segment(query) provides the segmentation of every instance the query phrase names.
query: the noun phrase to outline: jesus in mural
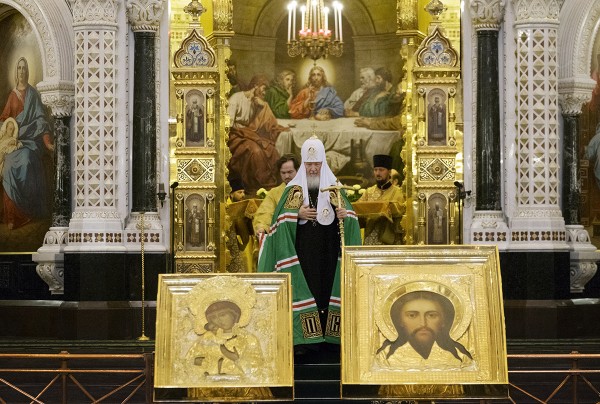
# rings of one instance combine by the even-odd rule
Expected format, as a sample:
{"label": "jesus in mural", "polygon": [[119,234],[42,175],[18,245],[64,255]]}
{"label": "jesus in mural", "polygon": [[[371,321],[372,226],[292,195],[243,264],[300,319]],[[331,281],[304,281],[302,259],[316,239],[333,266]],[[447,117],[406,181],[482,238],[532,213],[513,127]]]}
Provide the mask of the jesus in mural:
{"label": "jesus in mural", "polygon": [[[310,69],[308,81],[304,87],[292,101],[290,107],[290,114],[293,119],[316,118],[320,120],[325,120],[335,118],[339,118],[344,116],[344,104],[338,96],[334,88],[328,83],[324,69],[319,66],[315,66]],[[329,117],[325,119],[322,117]]]}

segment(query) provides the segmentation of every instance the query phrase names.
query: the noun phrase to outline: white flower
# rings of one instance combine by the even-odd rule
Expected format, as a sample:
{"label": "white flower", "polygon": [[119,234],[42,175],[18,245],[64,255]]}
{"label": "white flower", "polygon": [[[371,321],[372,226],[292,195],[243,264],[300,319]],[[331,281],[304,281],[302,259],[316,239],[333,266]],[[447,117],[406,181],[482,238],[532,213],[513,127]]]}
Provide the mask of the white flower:
{"label": "white flower", "polygon": [[364,194],[366,190],[365,189],[361,189],[357,192],[361,195],[363,195]]}
{"label": "white flower", "polygon": [[353,190],[347,190],[347,195],[350,196],[354,195],[355,193],[355,191]]}
{"label": "white flower", "polygon": [[356,185],[353,185],[353,187],[356,191],[357,190],[361,189],[361,186],[358,184],[354,184]]}

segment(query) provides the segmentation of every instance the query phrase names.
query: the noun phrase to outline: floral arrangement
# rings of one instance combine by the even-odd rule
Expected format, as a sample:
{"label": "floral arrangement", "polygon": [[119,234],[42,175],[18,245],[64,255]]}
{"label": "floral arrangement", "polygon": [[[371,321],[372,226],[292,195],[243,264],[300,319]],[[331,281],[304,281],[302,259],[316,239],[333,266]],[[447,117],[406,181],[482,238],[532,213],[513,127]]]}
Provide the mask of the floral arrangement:
{"label": "floral arrangement", "polygon": [[266,197],[267,193],[267,191],[263,188],[261,188],[257,190],[256,194],[256,198],[259,199],[264,199]]}
{"label": "floral arrangement", "polygon": [[348,200],[352,203],[358,201],[362,195],[367,191],[358,184],[354,184],[352,190],[346,190],[346,194],[348,198]]}

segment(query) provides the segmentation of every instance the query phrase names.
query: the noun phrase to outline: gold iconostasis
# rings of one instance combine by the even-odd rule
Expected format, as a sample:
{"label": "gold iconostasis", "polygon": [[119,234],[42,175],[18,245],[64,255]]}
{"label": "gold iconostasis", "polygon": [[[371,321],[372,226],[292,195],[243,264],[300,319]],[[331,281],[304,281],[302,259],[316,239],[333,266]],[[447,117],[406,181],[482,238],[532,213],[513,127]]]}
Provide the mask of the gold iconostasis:
{"label": "gold iconostasis", "polygon": [[[251,222],[262,192],[282,182],[274,162],[285,153],[299,154],[301,144],[314,134],[324,142],[329,165],[340,181],[359,190],[373,185],[373,156],[379,154],[392,155],[394,169],[400,173],[404,205],[394,219],[398,224],[396,243],[410,245],[429,244],[444,245],[461,243],[460,200],[455,183],[462,180],[462,109],[460,67],[460,9],[458,0],[445,1],[441,7],[435,1],[389,0],[373,4],[364,0],[346,0],[342,10],[333,9],[314,18],[307,12],[306,21],[283,0],[221,1],[208,2],[171,2],[170,178],[179,185],[172,190],[174,272],[252,272],[256,251]],[[294,102],[310,84],[319,75],[321,89],[327,90],[327,115],[294,108]],[[357,91],[364,87],[364,75],[376,73],[381,79],[377,87],[382,96],[362,99],[357,107]],[[226,204],[232,178],[244,184],[247,199],[255,200],[240,207]],[[244,115],[244,99],[260,99],[265,106],[260,114]],[[321,48],[306,38],[310,35],[325,43]]]}

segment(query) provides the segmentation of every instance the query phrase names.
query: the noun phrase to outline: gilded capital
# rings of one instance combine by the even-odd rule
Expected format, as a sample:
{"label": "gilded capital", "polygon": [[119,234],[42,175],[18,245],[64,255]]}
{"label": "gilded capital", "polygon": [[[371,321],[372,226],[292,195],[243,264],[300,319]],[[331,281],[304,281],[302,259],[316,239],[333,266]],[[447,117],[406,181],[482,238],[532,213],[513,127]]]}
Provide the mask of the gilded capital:
{"label": "gilded capital", "polygon": [[74,26],[81,25],[116,25],[117,19],[118,0],[72,0],[73,20]]}
{"label": "gilded capital", "polygon": [[512,0],[514,8],[516,12],[516,23],[539,22],[551,22],[558,23],[559,14],[564,0]]}
{"label": "gilded capital", "polygon": [[127,0],[127,4],[126,6],[128,19],[134,32],[138,32],[147,31],[154,32],[158,30],[162,13],[164,9],[164,0]]}
{"label": "gilded capital", "polygon": [[505,2],[504,0],[471,0],[470,4],[471,8],[473,24],[476,30],[499,30],[504,16]]}
{"label": "gilded capital", "polygon": [[215,30],[220,31],[233,31],[232,22],[232,10],[233,8],[231,0],[213,0],[213,4],[214,10],[213,14],[214,16],[214,22]]}
{"label": "gilded capital", "polygon": [[398,0],[397,5],[397,20],[398,30],[418,30],[418,0]]}

